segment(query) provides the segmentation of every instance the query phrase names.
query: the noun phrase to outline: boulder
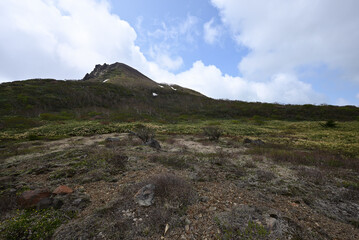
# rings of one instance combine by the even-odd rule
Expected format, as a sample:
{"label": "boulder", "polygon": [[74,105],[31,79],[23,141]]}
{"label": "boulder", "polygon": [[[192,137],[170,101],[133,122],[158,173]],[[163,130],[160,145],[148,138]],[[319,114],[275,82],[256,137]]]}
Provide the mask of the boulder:
{"label": "boulder", "polygon": [[73,193],[73,190],[67,186],[65,185],[60,185],[62,186],[58,186],[53,192],[53,194],[64,195]]}
{"label": "boulder", "polygon": [[258,145],[262,145],[266,144],[261,140],[259,139],[255,140],[252,140],[248,138],[245,138],[243,142],[245,144],[252,144],[256,145],[260,146]]}
{"label": "boulder", "polygon": [[30,208],[34,207],[42,200],[51,196],[51,192],[46,189],[35,189],[37,190],[32,190],[23,192],[18,199],[18,203],[21,208]]}
{"label": "boulder", "polygon": [[152,184],[148,184],[142,188],[135,194],[134,198],[135,202],[141,206],[150,206],[153,204],[154,200],[154,192],[155,186]]}
{"label": "boulder", "polygon": [[151,147],[157,149],[155,150],[160,150],[161,148],[160,143],[156,140],[152,138],[150,138],[145,144]]}

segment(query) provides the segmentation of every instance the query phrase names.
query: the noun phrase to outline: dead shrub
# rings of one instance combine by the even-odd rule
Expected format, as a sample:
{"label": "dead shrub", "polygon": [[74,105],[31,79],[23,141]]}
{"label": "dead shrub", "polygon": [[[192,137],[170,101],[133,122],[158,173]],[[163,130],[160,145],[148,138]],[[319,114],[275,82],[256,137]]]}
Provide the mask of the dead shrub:
{"label": "dead shrub", "polygon": [[206,127],[204,127],[203,130],[203,134],[207,137],[208,137],[209,140],[213,141],[217,141],[223,133],[223,130],[218,127],[210,126]]}
{"label": "dead shrub", "polygon": [[175,175],[166,173],[167,174],[161,174],[153,177],[150,182],[155,185],[155,196],[159,197],[163,201],[168,201],[173,204],[178,204],[181,206],[185,206],[191,204],[193,200],[194,192],[192,186],[183,179]]}
{"label": "dead shrub", "polygon": [[134,130],[133,134],[139,138],[144,142],[142,143],[146,143],[151,139],[155,138],[155,133],[153,129],[148,127],[141,124],[138,124]]}

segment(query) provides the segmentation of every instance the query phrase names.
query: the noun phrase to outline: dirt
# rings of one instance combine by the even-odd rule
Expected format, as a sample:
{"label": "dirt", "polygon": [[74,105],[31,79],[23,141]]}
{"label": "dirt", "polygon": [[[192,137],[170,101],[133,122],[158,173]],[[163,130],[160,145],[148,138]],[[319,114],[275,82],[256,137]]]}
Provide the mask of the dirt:
{"label": "dirt", "polygon": [[[332,177],[331,173],[320,169],[274,163],[271,159],[250,156],[245,153],[247,147],[239,143],[231,144],[232,139],[221,138],[219,142],[210,142],[195,136],[171,136],[171,141],[161,141],[162,151],[157,151],[134,140],[126,134],[107,134],[88,137],[76,137],[50,142],[43,142],[42,152],[8,158],[1,163],[2,176],[12,175],[16,178],[9,188],[21,191],[24,187],[34,189],[46,186],[53,190],[60,184],[66,184],[76,191],[87,195],[91,202],[78,213],[77,217],[59,228],[53,237],[65,239],[74,231],[79,234],[83,231],[84,239],[117,239],[130,235],[132,239],[240,239],[238,233],[252,221],[255,227],[251,230],[258,239],[359,239],[359,190],[341,186],[342,176],[349,176],[356,182],[359,178],[358,174],[347,169],[340,169],[340,176]],[[191,203],[185,207],[178,207],[156,204],[147,208],[134,205],[133,195],[139,186],[153,177],[170,173],[184,180],[190,184],[195,194]],[[79,168],[74,176],[66,176],[55,179],[51,178],[55,172],[67,171],[87,155],[81,149],[98,149],[98,152],[109,150],[128,156],[126,169],[98,180],[82,181],[92,173],[98,170],[100,174],[109,168],[88,170]],[[179,220],[148,228],[157,222],[145,223],[154,219],[147,215],[164,209],[171,209],[170,213],[177,214]],[[182,157],[187,164],[180,168],[151,161],[151,157],[160,155],[164,158],[168,155]],[[129,235],[117,235],[115,227],[111,227],[112,222],[120,225]],[[56,153],[79,150],[70,160]],[[106,146],[105,138],[116,137],[122,141]],[[117,220],[109,221],[110,216],[116,216]],[[105,214],[100,214],[101,209],[107,209]],[[248,219],[243,217],[243,212],[247,214]]]}

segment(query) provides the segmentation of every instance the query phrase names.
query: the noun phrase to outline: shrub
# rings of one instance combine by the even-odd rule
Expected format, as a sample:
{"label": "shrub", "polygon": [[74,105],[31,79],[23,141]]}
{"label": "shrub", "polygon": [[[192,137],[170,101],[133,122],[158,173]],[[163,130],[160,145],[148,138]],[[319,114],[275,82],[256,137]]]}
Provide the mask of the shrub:
{"label": "shrub", "polygon": [[139,138],[145,143],[147,143],[149,140],[154,138],[155,136],[154,130],[141,124],[137,124],[139,125],[136,125],[134,132],[135,135]]}
{"label": "shrub", "polygon": [[191,185],[181,178],[175,175],[171,174],[161,174],[154,177],[149,181],[155,185],[155,196],[158,196],[162,201],[166,200],[172,203],[177,203],[178,205],[185,206],[191,203],[193,199],[194,191]]}
{"label": "shrub", "polygon": [[333,128],[337,127],[337,123],[333,120],[329,120],[324,123],[320,123],[321,126],[327,128]]}
{"label": "shrub", "polygon": [[204,127],[203,130],[204,135],[208,137],[209,139],[209,140],[213,141],[217,141],[223,133],[223,130],[219,129],[221,128],[210,126],[206,127]]}

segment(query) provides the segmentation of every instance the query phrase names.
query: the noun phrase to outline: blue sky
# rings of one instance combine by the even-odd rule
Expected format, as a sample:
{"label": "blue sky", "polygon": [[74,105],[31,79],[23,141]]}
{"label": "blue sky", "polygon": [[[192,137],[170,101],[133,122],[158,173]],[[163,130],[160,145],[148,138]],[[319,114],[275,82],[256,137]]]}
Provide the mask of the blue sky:
{"label": "blue sky", "polygon": [[191,0],[171,1],[163,0],[22,0],[1,0],[0,5],[0,82],[34,78],[79,79],[92,70],[95,64],[122,62],[134,67],[158,82],[177,84],[197,90],[211,97],[237,100],[305,104],[359,105],[359,17],[357,13],[359,2],[355,0],[338,1],[314,0],[256,0]]}

